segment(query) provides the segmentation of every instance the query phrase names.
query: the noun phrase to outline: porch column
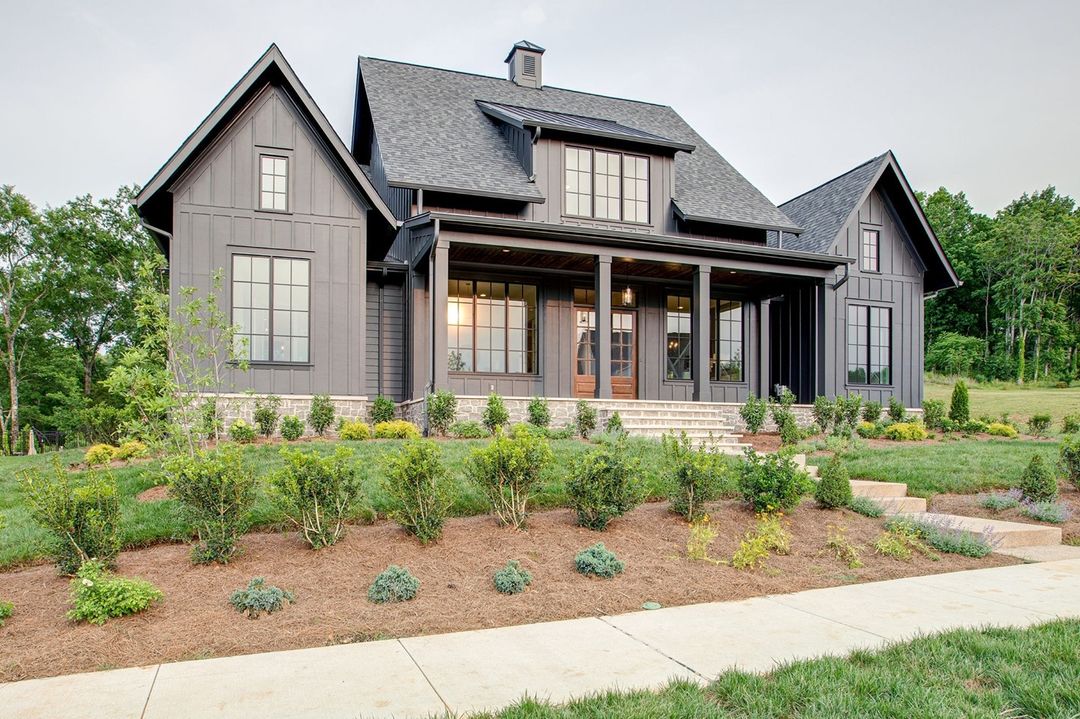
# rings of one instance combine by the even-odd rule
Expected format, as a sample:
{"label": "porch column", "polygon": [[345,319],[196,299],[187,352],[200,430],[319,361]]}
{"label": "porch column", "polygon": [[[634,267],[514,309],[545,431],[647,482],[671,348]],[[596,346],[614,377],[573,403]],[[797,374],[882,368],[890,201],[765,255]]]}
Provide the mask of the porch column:
{"label": "porch column", "polygon": [[595,346],[597,355],[596,372],[596,398],[612,398],[611,365],[612,352],[611,343],[612,336],[611,315],[611,282],[612,260],[611,256],[599,255],[594,258],[595,271],[594,276],[596,327]]}
{"label": "porch column", "polygon": [[449,242],[439,238],[432,249],[433,259],[433,268],[431,280],[432,304],[432,345],[433,361],[432,390],[449,389],[448,374],[448,280]]}
{"label": "porch column", "polygon": [[711,380],[709,371],[710,319],[710,267],[702,265],[695,269],[693,282],[691,316],[692,326],[692,374],[694,386],[694,401],[711,402]]}
{"label": "porch column", "polygon": [[770,383],[771,362],[770,357],[770,312],[771,300],[767,298],[759,301],[759,310],[758,314],[759,326],[758,334],[759,338],[759,382],[758,393],[760,398],[768,398],[771,392]]}

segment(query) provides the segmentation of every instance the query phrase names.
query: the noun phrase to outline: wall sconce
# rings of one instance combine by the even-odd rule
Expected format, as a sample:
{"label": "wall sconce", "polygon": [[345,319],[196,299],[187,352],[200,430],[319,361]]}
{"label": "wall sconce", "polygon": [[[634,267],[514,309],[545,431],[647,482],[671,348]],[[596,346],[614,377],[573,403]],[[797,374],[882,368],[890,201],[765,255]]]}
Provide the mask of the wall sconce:
{"label": "wall sconce", "polygon": [[632,306],[634,303],[634,294],[632,288],[628,286],[622,291],[622,304],[625,306]]}

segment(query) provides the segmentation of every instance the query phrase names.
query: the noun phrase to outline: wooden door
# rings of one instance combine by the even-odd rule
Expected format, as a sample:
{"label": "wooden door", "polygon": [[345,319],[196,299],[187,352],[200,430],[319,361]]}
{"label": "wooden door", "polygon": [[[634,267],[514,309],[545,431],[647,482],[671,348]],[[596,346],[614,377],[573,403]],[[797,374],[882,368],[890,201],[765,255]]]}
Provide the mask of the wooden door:
{"label": "wooden door", "polygon": [[575,397],[595,397],[596,373],[595,312],[593,308],[585,307],[575,307],[574,311],[575,321],[575,339],[573,345],[574,385],[573,389]]}
{"label": "wooden door", "polygon": [[[611,348],[612,397],[616,399],[637,399],[636,359],[636,311],[612,310]],[[580,397],[594,397],[596,387],[596,318],[594,308],[575,307],[575,339],[573,348],[574,382],[574,395]]]}

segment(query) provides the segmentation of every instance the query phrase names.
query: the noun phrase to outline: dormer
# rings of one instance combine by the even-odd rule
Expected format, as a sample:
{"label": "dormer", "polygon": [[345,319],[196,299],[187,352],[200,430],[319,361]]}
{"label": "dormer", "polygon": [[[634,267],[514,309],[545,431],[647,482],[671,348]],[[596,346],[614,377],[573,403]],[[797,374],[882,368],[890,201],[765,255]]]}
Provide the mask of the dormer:
{"label": "dormer", "polygon": [[514,45],[504,61],[508,66],[508,79],[519,86],[540,89],[542,85],[542,56],[545,51],[544,48],[523,39]]}

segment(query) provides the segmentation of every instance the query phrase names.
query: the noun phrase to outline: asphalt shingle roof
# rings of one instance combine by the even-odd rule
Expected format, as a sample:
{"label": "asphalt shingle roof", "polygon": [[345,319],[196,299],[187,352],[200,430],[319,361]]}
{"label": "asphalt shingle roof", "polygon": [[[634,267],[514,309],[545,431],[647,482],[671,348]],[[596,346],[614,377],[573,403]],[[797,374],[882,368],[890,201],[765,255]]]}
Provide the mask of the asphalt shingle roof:
{"label": "asphalt shingle roof", "polygon": [[540,199],[541,191],[529,179],[496,125],[478,106],[476,100],[592,118],[602,118],[652,135],[695,146],[693,153],[678,152],[675,157],[675,204],[684,215],[753,226],[793,228],[797,226],[725,160],[670,107],[561,89],[549,86],[540,89],[521,87],[507,80],[371,58],[360,57],[360,68],[388,181],[392,184],[450,188],[462,191]]}

